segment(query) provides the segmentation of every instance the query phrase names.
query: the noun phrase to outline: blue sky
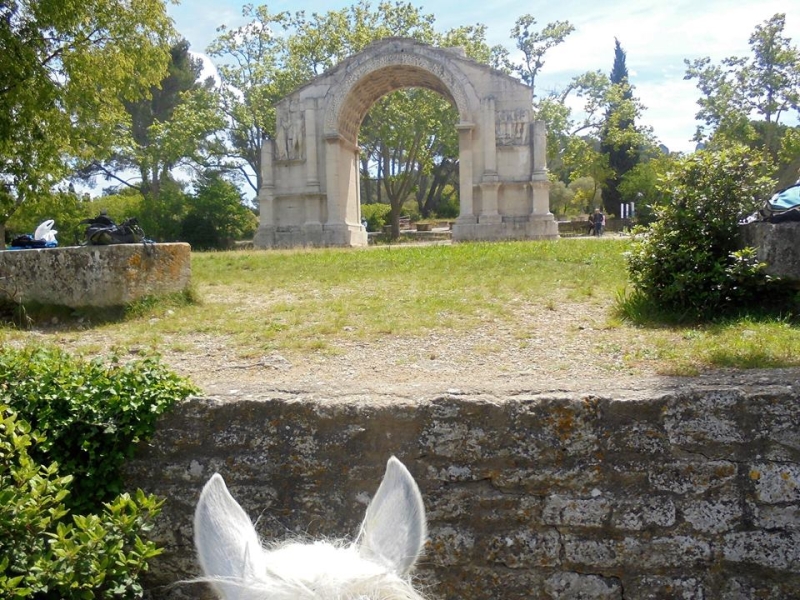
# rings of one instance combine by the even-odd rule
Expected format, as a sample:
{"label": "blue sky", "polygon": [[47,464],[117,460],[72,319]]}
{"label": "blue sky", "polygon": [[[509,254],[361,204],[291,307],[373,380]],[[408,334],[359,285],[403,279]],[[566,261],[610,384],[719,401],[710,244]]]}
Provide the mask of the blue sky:
{"label": "blue sky", "polygon": [[[755,27],[779,12],[786,13],[785,35],[791,38],[794,45],[800,45],[800,2],[781,0],[636,0],[599,2],[595,0],[528,1],[494,0],[439,0],[432,2],[412,0],[412,4],[435,16],[437,29],[441,31],[463,25],[481,23],[487,26],[488,42],[514,50],[509,31],[518,17],[528,12],[536,18],[538,30],[554,20],[568,20],[577,28],[563,44],[551,50],[545,57],[545,65],[536,85],[539,90],[563,88],[574,75],[597,69],[610,73],[614,55],[614,38],[618,38],[627,54],[626,63],[636,94],[647,108],[641,122],[652,127],[657,138],[674,151],[691,151],[695,146],[690,140],[695,130],[696,102],[699,96],[694,81],[684,81],[685,60],[709,56],[715,63],[727,56],[749,56],[748,40]],[[170,5],[168,10],[179,32],[190,42],[192,51],[201,53],[216,36],[217,26],[236,27],[244,23],[241,13],[242,0],[184,0],[180,5]],[[342,0],[312,0],[297,2],[279,1],[266,3],[272,12],[304,10],[308,14],[344,8],[355,3]]]}

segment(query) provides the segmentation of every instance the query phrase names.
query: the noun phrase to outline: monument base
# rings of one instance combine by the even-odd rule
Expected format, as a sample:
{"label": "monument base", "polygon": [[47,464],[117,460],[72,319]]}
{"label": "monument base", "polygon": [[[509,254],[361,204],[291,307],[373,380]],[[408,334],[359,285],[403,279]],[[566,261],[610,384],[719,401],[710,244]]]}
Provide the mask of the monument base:
{"label": "monument base", "polygon": [[466,241],[534,240],[543,239],[555,239],[559,238],[558,225],[552,214],[538,216],[512,217],[503,217],[500,222],[489,222],[479,219],[475,222],[458,220],[453,226],[452,231],[453,242]]}

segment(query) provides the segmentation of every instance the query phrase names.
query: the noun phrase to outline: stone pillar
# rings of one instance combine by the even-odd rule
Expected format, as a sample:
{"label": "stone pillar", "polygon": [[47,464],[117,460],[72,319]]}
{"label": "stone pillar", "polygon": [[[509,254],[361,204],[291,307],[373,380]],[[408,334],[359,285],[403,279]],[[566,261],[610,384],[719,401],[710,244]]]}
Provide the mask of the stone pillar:
{"label": "stone pillar", "polygon": [[327,218],[326,225],[344,225],[343,212],[340,205],[341,201],[340,171],[341,165],[340,154],[341,150],[341,140],[338,133],[325,134],[325,149],[327,209]]}
{"label": "stone pillar", "polygon": [[274,247],[275,242],[275,228],[274,203],[275,185],[273,167],[274,142],[270,140],[263,140],[261,151],[261,186],[258,192],[259,214],[259,226],[254,236],[253,245],[260,248]]}
{"label": "stone pillar", "polygon": [[274,186],[275,188],[273,165],[274,140],[263,140],[261,151],[261,162],[262,180],[260,189],[258,195],[260,210],[260,227],[270,227],[274,226]]}
{"label": "stone pillar", "polygon": [[533,170],[531,179],[532,183],[533,199],[533,214],[542,215],[551,214],[549,208],[549,193],[550,183],[547,175],[546,160],[546,126],[544,121],[537,120],[533,122],[531,126],[533,130],[532,141],[533,139]]}
{"label": "stone pillar", "polygon": [[472,224],[477,223],[477,219],[474,213],[473,194],[473,137],[474,123],[462,122],[456,125],[459,136],[459,176],[460,198],[460,211],[458,222],[465,224]]}
{"label": "stone pillar", "polygon": [[305,126],[306,166],[307,187],[313,192],[319,190],[319,180],[318,167],[316,117],[316,99],[310,97],[306,102],[304,113]]}
{"label": "stone pillar", "polygon": [[496,134],[496,104],[494,98],[490,97],[485,99],[482,108],[483,128],[485,132],[483,142],[484,160],[484,175],[483,179],[490,180],[497,177],[497,157]]}

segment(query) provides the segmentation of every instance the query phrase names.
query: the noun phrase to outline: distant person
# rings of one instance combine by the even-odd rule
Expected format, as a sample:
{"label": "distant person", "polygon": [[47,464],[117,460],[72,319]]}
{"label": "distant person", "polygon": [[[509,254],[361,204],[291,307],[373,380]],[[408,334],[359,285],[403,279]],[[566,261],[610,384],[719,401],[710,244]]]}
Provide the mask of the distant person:
{"label": "distant person", "polygon": [[601,212],[599,208],[596,208],[593,215],[590,218],[593,225],[594,231],[594,235],[601,236],[603,233],[606,222],[605,215]]}

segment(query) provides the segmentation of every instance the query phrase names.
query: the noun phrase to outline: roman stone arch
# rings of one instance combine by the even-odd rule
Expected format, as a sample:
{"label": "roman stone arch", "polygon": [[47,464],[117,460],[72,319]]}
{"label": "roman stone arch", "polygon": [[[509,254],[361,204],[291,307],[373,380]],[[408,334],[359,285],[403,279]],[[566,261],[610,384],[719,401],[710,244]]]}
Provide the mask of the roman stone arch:
{"label": "roman stone arch", "polygon": [[531,89],[515,79],[466,57],[462,50],[436,48],[405,38],[388,38],[372,44],[292,93],[276,105],[276,137],[264,142],[262,150],[262,186],[259,191],[260,223],[254,244],[259,247],[326,246],[359,246],[367,244],[367,234],[361,223],[359,196],[359,160],[358,133],[362,120],[376,100],[401,88],[420,87],[435,91],[447,99],[458,111],[460,214],[453,229],[454,241],[551,238],[557,237],[557,225],[549,209],[549,186],[545,165],[546,147],[544,123],[532,120]]}

